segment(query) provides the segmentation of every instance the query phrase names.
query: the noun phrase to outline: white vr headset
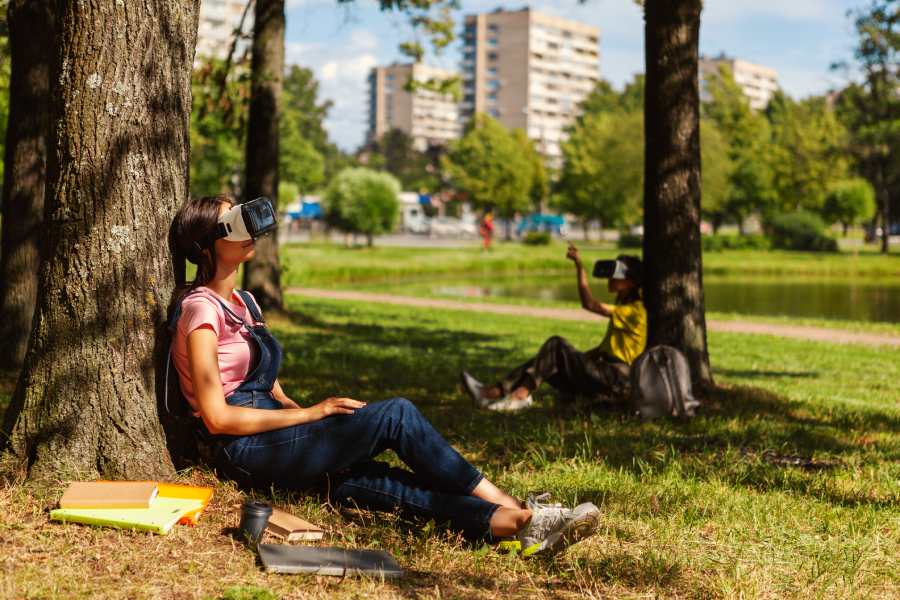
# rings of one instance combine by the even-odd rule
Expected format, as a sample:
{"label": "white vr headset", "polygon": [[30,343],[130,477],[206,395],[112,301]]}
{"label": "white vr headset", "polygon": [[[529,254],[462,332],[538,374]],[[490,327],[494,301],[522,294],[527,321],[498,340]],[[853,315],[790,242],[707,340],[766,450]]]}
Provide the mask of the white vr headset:
{"label": "white vr headset", "polygon": [[240,242],[258,238],[272,232],[277,225],[274,209],[271,200],[265,197],[261,197],[244,203],[235,205],[219,217],[216,227],[205,236],[200,242],[196,242],[197,249],[201,251],[212,246],[216,240],[221,239],[234,242]]}

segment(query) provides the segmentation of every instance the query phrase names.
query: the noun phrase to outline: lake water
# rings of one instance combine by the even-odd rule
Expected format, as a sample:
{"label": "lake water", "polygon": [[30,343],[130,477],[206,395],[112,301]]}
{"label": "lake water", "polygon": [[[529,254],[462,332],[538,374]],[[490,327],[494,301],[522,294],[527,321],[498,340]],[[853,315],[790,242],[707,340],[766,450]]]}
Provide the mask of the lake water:
{"label": "lake water", "polygon": [[[780,278],[737,278],[706,277],[704,283],[707,310],[718,312],[756,315],[880,322],[900,322],[900,281],[870,282],[860,280],[786,277]],[[449,281],[433,286],[431,291],[439,295],[455,297],[490,297],[523,298],[579,302],[574,276],[562,277],[554,275],[541,278],[502,278]],[[591,282],[596,297],[604,301],[612,300],[603,285]]]}

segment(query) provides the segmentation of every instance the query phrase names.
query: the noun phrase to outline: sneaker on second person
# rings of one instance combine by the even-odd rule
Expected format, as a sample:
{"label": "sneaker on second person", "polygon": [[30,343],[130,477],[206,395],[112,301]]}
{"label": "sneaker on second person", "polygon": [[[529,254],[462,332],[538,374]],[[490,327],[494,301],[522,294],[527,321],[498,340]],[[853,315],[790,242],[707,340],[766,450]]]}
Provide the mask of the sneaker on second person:
{"label": "sneaker on second person", "polygon": [[461,382],[463,387],[472,399],[474,404],[478,408],[486,408],[491,401],[490,399],[484,397],[483,390],[486,387],[482,383],[465,371],[461,371]]}
{"label": "sneaker on second person", "polygon": [[552,504],[545,502],[549,497],[548,492],[528,499],[526,505],[532,512],[532,517],[529,523],[517,536],[521,544],[522,555],[526,557],[537,554],[550,555],[555,554],[595,533],[599,525],[600,510],[592,503],[583,503],[572,509],[563,507],[559,504]]}
{"label": "sneaker on second person", "polygon": [[490,402],[482,407],[490,410],[500,412],[516,412],[527,408],[533,404],[533,398],[531,394],[521,398],[518,398],[510,394],[496,400]]}

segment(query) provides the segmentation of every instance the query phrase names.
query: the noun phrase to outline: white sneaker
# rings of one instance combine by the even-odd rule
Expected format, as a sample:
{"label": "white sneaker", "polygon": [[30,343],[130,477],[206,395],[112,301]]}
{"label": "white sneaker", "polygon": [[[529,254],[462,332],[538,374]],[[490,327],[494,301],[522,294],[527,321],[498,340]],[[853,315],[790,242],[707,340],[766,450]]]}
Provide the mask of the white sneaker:
{"label": "white sneaker", "polygon": [[517,412],[525,409],[532,405],[534,401],[532,395],[530,394],[523,398],[516,398],[510,394],[503,397],[484,406],[488,410],[500,412]]}
{"label": "white sneaker", "polygon": [[592,503],[583,503],[572,509],[565,508],[558,504],[545,503],[550,494],[546,493],[533,497],[529,496],[526,505],[532,512],[532,517],[528,524],[517,536],[521,544],[522,554],[525,557],[537,554],[553,555],[589,536],[595,532],[599,524],[600,510]]}

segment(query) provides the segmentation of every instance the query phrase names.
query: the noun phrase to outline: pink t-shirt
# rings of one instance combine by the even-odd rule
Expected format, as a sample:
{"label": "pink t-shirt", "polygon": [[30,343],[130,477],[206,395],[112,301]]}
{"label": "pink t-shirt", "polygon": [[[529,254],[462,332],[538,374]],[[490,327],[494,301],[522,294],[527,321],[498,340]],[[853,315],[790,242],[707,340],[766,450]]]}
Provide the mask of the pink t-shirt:
{"label": "pink t-shirt", "polygon": [[223,300],[231,311],[250,325],[255,324],[249,311],[235,291],[231,300],[227,301],[207,287],[200,286],[182,301],[182,312],[178,321],[173,343],[173,361],[179,376],[182,391],[193,408],[197,408],[187,354],[187,338],[190,333],[201,327],[206,327],[215,332],[218,338],[218,356],[219,370],[224,393],[226,397],[241,385],[247,376],[257,351],[255,343],[245,328],[225,313],[218,300]]}

